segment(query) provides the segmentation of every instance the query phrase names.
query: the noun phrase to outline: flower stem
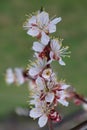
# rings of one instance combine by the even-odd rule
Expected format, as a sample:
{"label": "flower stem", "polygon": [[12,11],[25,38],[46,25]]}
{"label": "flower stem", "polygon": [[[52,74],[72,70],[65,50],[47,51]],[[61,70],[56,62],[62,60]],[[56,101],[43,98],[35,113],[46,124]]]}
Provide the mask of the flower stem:
{"label": "flower stem", "polygon": [[52,120],[49,119],[48,122],[48,126],[49,130],[53,130]]}
{"label": "flower stem", "polygon": [[74,97],[78,99],[84,103],[87,104],[87,99],[86,101],[83,97],[76,93],[74,93]]}

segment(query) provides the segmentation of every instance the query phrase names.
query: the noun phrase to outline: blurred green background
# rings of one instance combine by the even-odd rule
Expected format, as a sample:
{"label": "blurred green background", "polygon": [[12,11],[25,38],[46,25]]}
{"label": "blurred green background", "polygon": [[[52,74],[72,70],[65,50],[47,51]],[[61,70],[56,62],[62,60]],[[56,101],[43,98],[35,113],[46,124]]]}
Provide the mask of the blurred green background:
{"label": "blurred green background", "polygon": [[[6,84],[4,79],[5,75],[5,70],[9,67],[22,67],[26,68],[29,59],[32,59],[33,55],[33,52],[31,48],[32,44],[35,39],[26,34],[26,31],[23,30],[22,26],[25,21],[26,17],[26,15],[38,10],[43,6],[48,13],[49,11],[50,17],[51,17],[55,15],[59,17],[60,15],[62,18],[62,22],[60,22],[57,26],[57,32],[51,35],[59,36],[64,39],[63,44],[64,46],[68,45],[70,48],[71,54],[71,58],[68,58],[64,59],[67,65],[65,67],[61,67],[59,64],[54,62],[53,65],[54,69],[57,73],[59,79],[65,79],[67,83],[68,83],[75,87],[78,92],[83,95],[87,96],[87,1],[85,0],[0,0],[0,58],[0,90],[0,118],[2,118],[6,116],[12,111],[13,111],[15,107],[20,106],[28,108],[28,96],[29,94],[27,88],[27,84],[17,87],[14,85],[9,86]],[[68,108],[65,108],[65,113],[72,109],[72,110],[77,109],[74,105],[71,104]]]}

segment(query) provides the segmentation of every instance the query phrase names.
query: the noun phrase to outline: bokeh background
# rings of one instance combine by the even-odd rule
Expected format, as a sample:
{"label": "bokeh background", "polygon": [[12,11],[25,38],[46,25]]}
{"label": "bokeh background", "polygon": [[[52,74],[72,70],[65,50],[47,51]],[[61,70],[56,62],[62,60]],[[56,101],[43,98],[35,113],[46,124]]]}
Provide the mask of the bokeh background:
{"label": "bokeh background", "polygon": [[[68,58],[64,59],[67,65],[65,67],[61,67],[58,63],[53,62],[53,67],[56,72],[58,76],[58,79],[65,79],[67,83],[68,83],[75,87],[77,91],[78,92],[86,97],[87,97],[87,1],[85,0],[0,0],[0,120],[3,120],[8,117],[11,112],[17,107],[20,106],[24,108],[28,108],[29,107],[28,100],[29,93],[27,88],[27,84],[18,87],[14,85],[8,86],[5,82],[5,70],[9,67],[21,67],[26,68],[28,63],[28,60],[31,60],[33,56],[33,52],[31,48],[32,44],[35,39],[26,34],[26,31],[22,29],[24,28],[22,26],[25,21],[27,17],[25,16],[27,15],[38,10],[43,6],[48,13],[49,13],[51,17],[55,15],[59,17],[60,15],[62,18],[62,22],[60,22],[57,26],[57,32],[51,35],[59,36],[64,39],[63,44],[64,46],[68,45],[70,48],[71,54],[71,58]],[[74,113],[76,110],[83,109],[80,107],[76,106],[72,103],[71,102],[69,108],[64,108],[60,106],[61,110],[58,111],[63,111],[66,117],[66,115]]]}

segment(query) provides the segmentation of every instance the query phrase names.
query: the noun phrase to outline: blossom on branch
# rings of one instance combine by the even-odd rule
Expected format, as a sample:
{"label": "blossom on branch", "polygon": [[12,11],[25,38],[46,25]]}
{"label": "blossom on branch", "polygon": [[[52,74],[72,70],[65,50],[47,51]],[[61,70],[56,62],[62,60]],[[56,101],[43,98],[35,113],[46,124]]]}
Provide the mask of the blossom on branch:
{"label": "blossom on branch", "polygon": [[55,60],[56,61],[58,61],[60,65],[65,65],[65,63],[62,59],[62,58],[67,57],[69,57],[70,52],[68,50],[69,47],[68,46],[64,47],[62,47],[62,42],[61,38],[60,40],[56,38],[54,39],[50,39],[47,45],[43,45],[45,44],[41,42],[34,42],[33,45],[32,49],[34,50],[37,55],[37,57],[39,57],[43,59],[46,57],[48,62],[50,63]]}
{"label": "blossom on branch", "polygon": [[44,127],[49,119],[50,119],[55,122],[60,122],[61,121],[61,117],[60,116],[55,110],[56,109],[51,108],[53,107],[51,106],[45,102],[44,101],[40,101],[37,106],[37,107],[34,108],[30,110],[29,116],[32,118],[37,119],[35,118],[39,118],[38,123],[40,127]]}
{"label": "blossom on branch", "polygon": [[23,27],[27,30],[28,30],[27,33],[28,34],[34,37],[45,39],[43,38],[45,37],[49,39],[48,36],[49,33],[52,33],[56,31],[56,24],[60,22],[61,21],[61,17],[55,18],[51,20],[49,18],[49,14],[47,12],[43,11],[39,11],[37,12],[32,16],[28,18]]}
{"label": "blossom on branch", "polygon": [[49,19],[49,15],[47,12],[43,11],[38,11],[37,13],[30,17],[24,25],[24,28],[28,30],[27,33],[32,36],[35,37],[36,37],[40,40],[34,42],[33,45],[32,49],[34,50],[34,56],[37,60],[33,63],[34,62],[31,62],[31,66],[29,65],[28,71],[28,75],[32,77],[33,81],[29,83],[31,84],[29,91],[30,89],[30,95],[31,101],[30,99],[30,104],[34,106],[30,111],[30,117],[35,118],[33,119],[39,118],[38,123],[40,127],[42,127],[46,124],[49,119],[53,120],[52,121],[58,122],[62,119],[61,118],[57,111],[56,113],[55,107],[59,104],[61,104],[64,106],[68,106],[69,103],[68,103],[67,99],[71,97],[70,96],[68,93],[67,88],[71,87],[70,86],[62,82],[58,82],[56,76],[51,67],[51,64],[53,60],[58,61],[60,65],[65,65],[64,61],[61,59],[63,58],[69,54],[69,52],[67,52],[68,48],[69,47],[62,47],[62,40],[57,39],[55,38],[51,38],[48,33],[52,33],[56,31],[56,24],[61,21],[61,18],[56,18],[52,20]]}
{"label": "blossom on branch", "polygon": [[52,39],[50,45],[51,49],[50,53],[50,57],[51,61],[54,60],[58,61],[60,65],[65,65],[65,63],[62,59],[62,57],[65,57],[69,55],[67,54],[71,53],[67,51],[68,49],[68,47],[62,47],[62,40],[54,39]]}
{"label": "blossom on branch", "polygon": [[52,19],[49,18],[49,14],[46,12],[42,10],[40,10],[29,17],[25,23],[23,27],[27,30],[27,34],[31,36],[36,37],[38,40],[34,42],[32,48],[34,52],[34,55],[35,61],[28,65],[29,67],[25,70],[21,68],[15,68],[13,71],[11,68],[7,69],[5,77],[8,84],[17,83],[15,84],[22,85],[25,81],[29,81],[29,98],[30,96],[29,104],[33,106],[32,107],[29,113],[29,115],[30,117],[35,119],[39,118],[38,123],[40,127],[41,127],[45,126],[48,121],[50,120],[54,122],[59,122],[61,121],[61,117],[59,113],[56,111],[56,107],[60,104],[66,107],[69,105],[69,100],[67,99],[73,99],[73,101],[77,104],[81,103],[82,101],[86,103],[87,103],[87,101],[77,94],[74,89],[63,81],[58,81],[55,73],[51,67],[51,63],[54,61],[60,62],[58,63],[61,65],[65,65],[65,63],[62,58],[69,57],[68,47],[63,47],[62,42],[62,40],[58,38],[54,38],[48,35],[51,33],[55,32],[56,30],[56,24],[60,22],[61,21],[61,17],[56,18]]}
{"label": "blossom on branch", "polygon": [[[39,118],[39,119],[38,123],[40,127],[42,127],[46,124],[48,119],[51,119],[52,121],[59,122],[61,120],[61,116],[60,116],[57,111],[56,113],[55,106],[58,106],[56,105],[61,104],[65,106],[68,106],[68,102],[67,99],[71,97],[69,95],[67,91],[67,89],[71,86],[69,85],[68,85],[62,82],[57,82],[56,80],[52,79],[52,76],[50,75],[54,75],[53,74],[51,69],[46,69],[42,72],[46,71],[50,71],[51,72],[47,78],[47,79],[43,77],[43,73],[41,77],[39,75],[36,79],[35,82],[36,86],[33,87],[35,88],[30,89],[31,95],[31,99],[30,104],[35,106],[35,107],[31,109],[30,113],[30,117],[35,118],[33,119]],[[42,122],[43,119],[43,124]],[[49,81],[48,79],[49,77]]]}

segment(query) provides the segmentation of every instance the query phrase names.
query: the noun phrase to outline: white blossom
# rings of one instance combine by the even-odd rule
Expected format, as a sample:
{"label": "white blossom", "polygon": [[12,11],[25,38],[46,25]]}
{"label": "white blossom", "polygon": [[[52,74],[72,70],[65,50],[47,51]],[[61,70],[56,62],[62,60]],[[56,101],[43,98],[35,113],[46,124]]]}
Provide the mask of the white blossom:
{"label": "white blossom", "polygon": [[12,84],[14,81],[14,74],[12,69],[10,68],[9,67],[6,71],[5,79],[8,84]]}
{"label": "white blossom", "polygon": [[50,80],[52,73],[52,69],[48,68],[44,70],[42,74],[42,77],[48,80]]}
{"label": "white blossom", "polygon": [[[49,18],[49,14],[47,12],[43,11],[39,11],[35,13],[28,18],[23,27],[27,30],[27,34],[38,39],[38,41],[33,42],[33,44],[32,48],[34,51],[34,58],[36,58],[34,62],[31,62],[31,63],[27,69],[27,71],[23,71],[23,69],[21,68],[16,68],[15,67],[14,72],[11,68],[7,69],[6,74],[6,82],[9,84],[13,83],[13,82],[18,84],[19,85],[23,84],[27,78],[27,81],[29,78],[29,87],[28,85],[30,99],[29,103],[32,107],[29,114],[30,117],[36,119],[38,118],[38,123],[40,127],[41,127],[45,126],[49,119],[53,121],[58,122],[62,119],[61,118],[59,114],[55,109],[56,106],[60,104],[61,104],[64,106],[68,106],[69,104],[68,100],[66,99],[74,97],[74,90],[68,85],[65,82],[61,81],[57,81],[56,75],[53,71],[51,67],[51,64],[53,60],[58,61],[60,65],[65,65],[65,63],[63,60],[64,57],[69,56],[67,55],[71,52],[67,52],[68,48],[69,47],[62,47],[62,40],[60,39],[53,38],[50,36],[48,35],[51,33],[56,32],[56,24],[60,22],[61,21],[61,17],[56,18],[52,19]],[[24,110],[20,109],[17,109],[17,113],[21,115],[21,112],[25,114],[26,114]],[[83,108],[87,110],[87,106],[83,104]]]}
{"label": "white blossom", "polygon": [[41,127],[45,126],[48,120],[47,111],[46,105],[44,101],[43,103],[42,101],[38,103],[38,106],[30,110],[30,112],[29,116],[35,119],[38,118],[39,118],[38,123],[40,127]]}
{"label": "white blossom", "polygon": [[43,59],[39,58],[36,62],[36,64],[35,62],[29,70],[29,72],[28,72],[31,77],[36,78],[34,77],[40,74],[41,71],[42,73],[42,70],[46,67],[47,63],[46,59]]}
{"label": "white blossom", "polygon": [[56,24],[60,22],[61,21],[61,17],[57,18],[55,18],[52,20],[49,19],[49,14],[48,13],[44,11],[41,12],[37,11],[39,12],[29,18],[25,23],[23,27],[28,30],[27,33],[28,34],[34,37],[41,37],[42,39],[43,40],[48,39],[49,40],[48,34],[51,33],[55,32],[56,30]]}
{"label": "white blossom", "polygon": [[[41,92],[41,93],[39,92],[38,92],[40,95],[41,100],[42,100],[44,96],[44,100],[47,102],[48,102],[52,103],[54,99],[54,93],[51,91],[49,91],[46,85],[46,83],[43,78],[39,77],[36,79],[36,83],[37,87]],[[42,90],[43,91],[41,91],[41,90]]]}
{"label": "white blossom", "polygon": [[65,65],[65,63],[62,59],[62,57],[68,56],[66,55],[70,53],[68,51],[67,53],[68,47],[63,48],[65,47],[62,48],[62,44],[60,39],[60,41],[57,39],[52,39],[50,44],[51,48],[50,55],[51,61],[56,60],[58,61],[60,65]]}
{"label": "white blossom", "polygon": [[69,93],[68,95],[67,90],[70,86],[71,85],[61,84],[59,85],[62,87],[58,88],[62,90],[58,91],[57,92],[56,96],[57,94],[59,98],[57,100],[58,102],[65,106],[68,106],[69,104],[67,100],[65,99],[68,98],[69,98]]}

